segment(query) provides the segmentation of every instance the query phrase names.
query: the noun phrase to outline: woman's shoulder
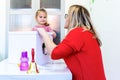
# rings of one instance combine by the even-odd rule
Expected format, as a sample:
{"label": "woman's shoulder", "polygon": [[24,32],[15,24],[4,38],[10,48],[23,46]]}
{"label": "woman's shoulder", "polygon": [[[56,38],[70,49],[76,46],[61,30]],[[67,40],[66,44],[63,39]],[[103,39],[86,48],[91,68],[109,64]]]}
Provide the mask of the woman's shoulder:
{"label": "woman's shoulder", "polygon": [[81,27],[76,27],[78,28],[74,28],[69,31],[71,33],[76,32],[80,32],[78,33],[84,32],[84,29]]}
{"label": "woman's shoulder", "polygon": [[69,31],[67,34],[67,36],[80,36],[82,33],[83,29],[81,28],[74,28],[70,30]]}
{"label": "woman's shoulder", "polygon": [[81,36],[88,35],[92,35],[92,33],[87,29],[85,29],[81,27],[76,27],[78,28],[71,29],[68,33],[68,35]]}

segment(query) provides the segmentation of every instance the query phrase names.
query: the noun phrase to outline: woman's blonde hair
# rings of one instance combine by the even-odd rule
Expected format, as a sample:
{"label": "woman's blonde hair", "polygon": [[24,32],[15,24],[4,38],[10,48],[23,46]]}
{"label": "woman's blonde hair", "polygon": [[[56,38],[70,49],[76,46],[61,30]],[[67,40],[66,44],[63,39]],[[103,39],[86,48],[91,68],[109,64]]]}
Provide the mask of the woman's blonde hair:
{"label": "woman's blonde hair", "polygon": [[[47,11],[44,9],[42,8],[37,10],[35,15],[35,19],[37,19],[37,17],[40,12],[44,12],[46,15],[47,18]],[[46,21],[45,26],[49,26],[49,22],[48,24]]]}
{"label": "woman's blonde hair", "polygon": [[90,15],[87,9],[84,7],[80,5],[74,5],[70,6],[68,13],[69,12],[68,14],[70,22],[68,29],[70,29],[76,27],[81,27],[85,26],[86,28],[90,30],[90,33],[91,31],[94,35],[94,36],[97,40],[100,46],[101,46],[102,42],[101,44],[101,41],[98,36],[93,26],[92,21],[90,17]]}

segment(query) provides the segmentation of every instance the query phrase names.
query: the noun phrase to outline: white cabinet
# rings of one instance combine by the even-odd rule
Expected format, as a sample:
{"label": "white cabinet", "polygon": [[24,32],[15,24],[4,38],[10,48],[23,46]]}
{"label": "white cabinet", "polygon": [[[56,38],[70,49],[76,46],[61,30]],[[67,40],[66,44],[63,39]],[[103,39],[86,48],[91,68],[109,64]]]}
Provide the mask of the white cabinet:
{"label": "white cabinet", "polygon": [[64,9],[65,5],[64,4],[64,0],[7,0],[7,22],[8,30],[10,31],[14,31],[26,29],[34,27],[36,24],[36,22],[34,18],[36,10],[38,10],[40,8],[45,8],[47,10],[48,14],[48,21],[52,29],[56,31],[57,35],[57,37],[53,40],[57,43],[59,43],[62,38],[64,35]]}

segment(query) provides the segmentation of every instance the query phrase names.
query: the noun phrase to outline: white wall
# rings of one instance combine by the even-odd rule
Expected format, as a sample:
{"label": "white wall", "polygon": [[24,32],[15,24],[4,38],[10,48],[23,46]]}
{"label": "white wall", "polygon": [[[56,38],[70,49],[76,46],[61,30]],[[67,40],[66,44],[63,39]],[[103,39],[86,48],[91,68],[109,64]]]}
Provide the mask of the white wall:
{"label": "white wall", "polygon": [[[93,22],[100,37],[102,41],[102,48],[101,46],[102,52],[104,65],[105,69],[105,73],[107,78],[107,80],[120,80],[120,61],[119,63],[120,59],[120,47],[119,49],[120,43],[120,36],[119,38],[120,30],[120,24],[119,26],[120,20],[120,8],[119,10],[120,4],[120,0],[93,0],[95,1],[94,4],[90,4],[90,0],[75,0],[77,1],[71,0],[66,0],[65,5],[66,3],[66,9],[67,9],[69,5],[74,4],[74,3],[79,4],[79,3],[85,6],[86,6],[89,10],[91,6],[92,10],[90,11],[92,19],[93,19]],[[66,11],[67,13],[67,10]]]}
{"label": "white wall", "polygon": [[6,45],[5,42],[6,34],[5,29],[6,31],[6,27],[5,24],[6,26],[5,20],[6,22],[6,10],[5,12],[6,8],[6,3],[5,5],[6,1],[7,0],[0,0],[0,7],[1,5],[0,10],[0,62],[4,57],[5,59],[5,49],[6,51],[5,46]]}
{"label": "white wall", "polygon": [[88,8],[90,1],[91,0],[65,0],[65,13],[69,13],[68,12],[69,7],[73,4],[78,4],[83,5],[87,8]]}
{"label": "white wall", "polygon": [[120,4],[120,0],[95,0],[95,4],[94,5],[92,14],[94,22],[100,35],[103,42],[102,50],[103,54],[104,64],[105,64],[105,68],[107,79],[108,80],[120,80],[120,61],[119,63],[120,59],[120,47],[119,49],[120,43],[120,36],[119,38],[120,30],[120,24],[119,26],[120,20],[120,8],[119,10]]}

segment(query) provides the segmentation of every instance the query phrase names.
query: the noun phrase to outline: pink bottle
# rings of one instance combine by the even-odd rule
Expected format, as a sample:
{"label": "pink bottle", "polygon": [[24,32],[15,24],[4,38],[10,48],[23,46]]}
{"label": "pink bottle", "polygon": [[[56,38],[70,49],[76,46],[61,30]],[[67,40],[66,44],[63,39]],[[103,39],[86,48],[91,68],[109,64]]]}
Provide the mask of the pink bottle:
{"label": "pink bottle", "polygon": [[27,55],[27,51],[25,51],[21,53],[21,55],[20,62],[21,60],[20,65],[20,70],[23,71],[27,71],[29,67],[28,61],[29,59]]}

